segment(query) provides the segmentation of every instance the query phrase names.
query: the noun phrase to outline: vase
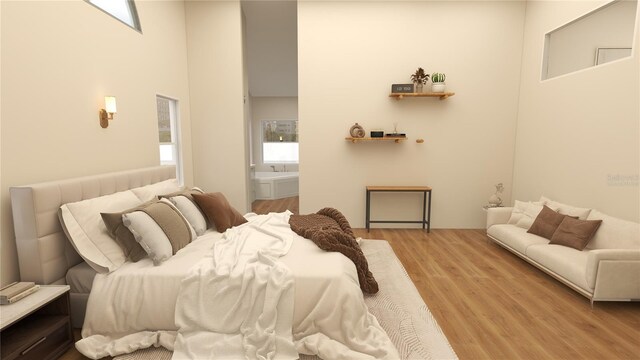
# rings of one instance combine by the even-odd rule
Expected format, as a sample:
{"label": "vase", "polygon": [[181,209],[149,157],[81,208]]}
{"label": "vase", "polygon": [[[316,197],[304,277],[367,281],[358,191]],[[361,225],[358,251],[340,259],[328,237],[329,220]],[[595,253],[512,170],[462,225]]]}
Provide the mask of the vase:
{"label": "vase", "polygon": [[423,84],[421,83],[416,83],[416,93],[422,93],[423,91]]}
{"label": "vase", "polygon": [[442,93],[445,91],[446,87],[447,86],[443,83],[433,83],[432,86],[432,92],[437,93]]}

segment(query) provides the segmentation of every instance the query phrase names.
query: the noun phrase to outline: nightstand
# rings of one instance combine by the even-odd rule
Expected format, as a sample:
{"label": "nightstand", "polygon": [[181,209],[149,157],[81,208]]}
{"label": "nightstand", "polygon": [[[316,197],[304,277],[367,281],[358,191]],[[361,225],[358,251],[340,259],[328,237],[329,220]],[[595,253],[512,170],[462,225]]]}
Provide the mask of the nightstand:
{"label": "nightstand", "polygon": [[34,293],[12,304],[0,306],[0,335],[1,341],[0,356],[1,360],[24,359],[58,359],[73,343],[73,336],[70,317],[69,285],[41,285],[40,289]]}

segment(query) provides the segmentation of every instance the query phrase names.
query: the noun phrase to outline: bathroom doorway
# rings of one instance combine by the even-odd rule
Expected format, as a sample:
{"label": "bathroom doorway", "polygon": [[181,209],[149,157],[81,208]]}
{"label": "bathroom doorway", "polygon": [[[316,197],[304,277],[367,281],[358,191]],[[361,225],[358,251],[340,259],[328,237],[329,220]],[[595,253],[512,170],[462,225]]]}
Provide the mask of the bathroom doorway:
{"label": "bathroom doorway", "polygon": [[251,193],[252,211],[259,214],[289,210],[295,213],[299,213],[298,172],[299,161],[297,132],[298,124],[297,32],[297,3],[293,1],[242,1],[245,26],[246,60],[248,73],[249,98],[251,123],[249,127],[251,180],[253,187]]}

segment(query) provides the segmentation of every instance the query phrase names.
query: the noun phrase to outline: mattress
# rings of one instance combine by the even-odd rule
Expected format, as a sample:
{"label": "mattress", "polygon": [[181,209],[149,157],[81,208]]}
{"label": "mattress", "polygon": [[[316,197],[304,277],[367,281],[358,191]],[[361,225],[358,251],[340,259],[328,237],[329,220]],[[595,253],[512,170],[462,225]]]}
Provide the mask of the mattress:
{"label": "mattress", "polygon": [[87,263],[83,261],[69,269],[65,277],[66,278],[66,282],[70,287],[70,293],[89,294],[91,290],[94,279],[97,273],[94,269],[90,267]]}

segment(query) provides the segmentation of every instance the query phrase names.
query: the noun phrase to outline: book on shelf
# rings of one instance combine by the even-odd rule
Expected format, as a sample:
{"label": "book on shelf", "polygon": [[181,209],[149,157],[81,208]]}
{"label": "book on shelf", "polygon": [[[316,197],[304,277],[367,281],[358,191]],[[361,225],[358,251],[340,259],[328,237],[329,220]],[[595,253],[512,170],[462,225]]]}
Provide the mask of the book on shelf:
{"label": "book on shelf", "polygon": [[40,286],[35,284],[34,282],[16,282],[3,287],[0,291],[0,305],[4,305],[11,304],[33,293],[38,290]]}

